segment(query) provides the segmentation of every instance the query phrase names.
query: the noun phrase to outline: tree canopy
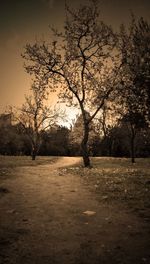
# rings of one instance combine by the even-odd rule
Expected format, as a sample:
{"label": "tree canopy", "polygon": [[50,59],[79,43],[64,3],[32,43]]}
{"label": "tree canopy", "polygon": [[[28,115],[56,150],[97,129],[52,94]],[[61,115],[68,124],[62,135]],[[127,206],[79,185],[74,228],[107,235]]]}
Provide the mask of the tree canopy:
{"label": "tree canopy", "polygon": [[[33,45],[27,44],[23,56],[26,61],[26,71],[38,78],[42,79],[48,83],[50,80],[50,88],[52,89],[60,87],[60,97],[71,105],[74,105],[79,107],[81,111],[83,124],[83,138],[81,144],[84,166],[90,166],[90,163],[88,150],[89,128],[90,123],[111,95],[118,84],[118,79],[120,67],[120,61],[116,49],[117,38],[111,27],[104,23],[100,18],[100,14],[97,1],[92,0],[86,5],[80,5],[79,9],[73,10],[66,6],[66,19],[64,25],[64,31],[60,33],[53,28],[54,38],[51,42],[36,43]],[[86,114],[88,111],[89,115]]]}

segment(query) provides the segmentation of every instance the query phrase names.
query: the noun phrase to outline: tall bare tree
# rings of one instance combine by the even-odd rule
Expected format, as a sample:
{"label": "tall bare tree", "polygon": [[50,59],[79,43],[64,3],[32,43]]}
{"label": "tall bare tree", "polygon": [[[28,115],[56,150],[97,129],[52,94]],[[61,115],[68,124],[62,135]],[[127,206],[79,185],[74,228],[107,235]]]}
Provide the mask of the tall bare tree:
{"label": "tall bare tree", "polygon": [[116,81],[120,67],[115,46],[116,42],[116,38],[110,26],[106,25],[100,18],[98,5],[98,1],[92,0],[86,6],[81,5],[78,9],[73,10],[66,5],[66,19],[64,25],[64,30],[61,34],[57,30],[53,30],[54,34],[54,41],[51,43],[36,43],[33,45],[27,44],[23,56],[26,61],[25,67],[28,72],[42,78],[46,81],[51,80],[51,81],[55,87],[60,86],[60,97],[71,105],[78,106],[81,110],[83,126],[83,138],[81,144],[82,154],[85,167],[90,167],[90,162],[88,149],[89,127],[91,122],[103,106],[106,100],[110,97],[116,86]]}

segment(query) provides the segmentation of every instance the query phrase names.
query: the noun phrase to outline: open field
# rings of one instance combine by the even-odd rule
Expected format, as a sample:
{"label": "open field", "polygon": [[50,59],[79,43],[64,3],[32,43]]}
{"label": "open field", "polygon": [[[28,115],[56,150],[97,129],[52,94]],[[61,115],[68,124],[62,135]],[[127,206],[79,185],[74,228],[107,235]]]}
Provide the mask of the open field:
{"label": "open field", "polygon": [[115,264],[134,264],[150,263],[150,255],[149,251],[150,239],[150,159],[137,159],[136,164],[131,164],[130,159],[104,158],[92,158],[92,163],[93,167],[91,169],[83,168],[81,158],[77,157],[38,157],[36,161],[31,161],[30,157],[14,157],[0,156],[0,264]]}

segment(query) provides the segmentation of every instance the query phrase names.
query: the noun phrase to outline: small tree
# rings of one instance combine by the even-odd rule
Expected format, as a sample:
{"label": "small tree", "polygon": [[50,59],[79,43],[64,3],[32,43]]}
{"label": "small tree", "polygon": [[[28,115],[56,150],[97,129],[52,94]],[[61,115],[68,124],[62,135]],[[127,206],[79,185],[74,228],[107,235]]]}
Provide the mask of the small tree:
{"label": "small tree", "polygon": [[126,113],[123,117],[121,121],[125,124],[128,131],[128,135],[130,140],[130,147],[131,159],[132,163],[135,163],[135,141],[137,134],[139,131],[140,130],[146,126],[145,120],[142,114],[133,112],[129,111],[131,112]]}
{"label": "small tree", "polygon": [[120,67],[115,57],[116,53],[115,46],[116,42],[116,38],[110,26],[106,25],[103,21],[100,21],[99,13],[97,1],[92,0],[89,5],[81,6],[76,10],[72,10],[66,5],[66,19],[64,27],[64,32],[59,33],[55,30],[53,30],[56,39],[51,44],[43,42],[42,44],[35,43],[34,45],[27,44],[23,56],[27,62],[25,69],[31,74],[39,76],[45,80],[52,80],[55,87],[58,83],[61,88],[60,97],[71,105],[77,106],[81,109],[83,128],[83,136],[81,144],[82,154],[85,167],[89,167],[90,163],[88,147],[89,133],[90,124],[102,107],[105,102],[111,95],[116,86],[116,81]]}
{"label": "small tree", "polygon": [[43,83],[35,81],[32,86],[31,92],[33,93],[29,96],[25,96],[25,102],[19,110],[14,116],[15,120],[20,123],[21,126],[24,132],[28,136],[31,146],[31,152],[32,160],[35,160],[39,150],[41,142],[41,132],[47,129],[62,118],[64,118],[64,112],[57,108],[52,109],[51,107],[47,107],[46,103],[48,99],[48,95],[46,91]]}

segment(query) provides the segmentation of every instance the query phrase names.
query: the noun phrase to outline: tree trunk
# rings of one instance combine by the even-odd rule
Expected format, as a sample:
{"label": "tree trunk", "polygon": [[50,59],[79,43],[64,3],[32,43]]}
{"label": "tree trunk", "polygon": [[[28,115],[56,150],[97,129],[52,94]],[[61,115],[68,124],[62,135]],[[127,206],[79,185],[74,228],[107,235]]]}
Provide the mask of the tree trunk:
{"label": "tree trunk", "polygon": [[109,137],[108,145],[109,157],[113,156],[112,155],[113,144],[113,140],[110,138]]}
{"label": "tree trunk", "polygon": [[35,160],[36,158],[36,157],[35,153],[32,153],[32,160]]}
{"label": "tree trunk", "polygon": [[134,163],[135,163],[135,141],[136,133],[134,125],[131,125],[131,162]]}
{"label": "tree trunk", "polygon": [[82,155],[85,168],[86,167],[90,167],[91,165],[90,166],[90,161],[88,149],[88,145],[89,131],[89,126],[88,124],[84,124],[84,132],[83,139],[81,145]]}
{"label": "tree trunk", "polygon": [[135,135],[133,134],[131,138],[131,162],[134,163],[135,163]]}
{"label": "tree trunk", "polygon": [[31,154],[32,160],[35,160],[36,158],[37,153],[36,148],[35,146],[32,146],[32,153]]}

